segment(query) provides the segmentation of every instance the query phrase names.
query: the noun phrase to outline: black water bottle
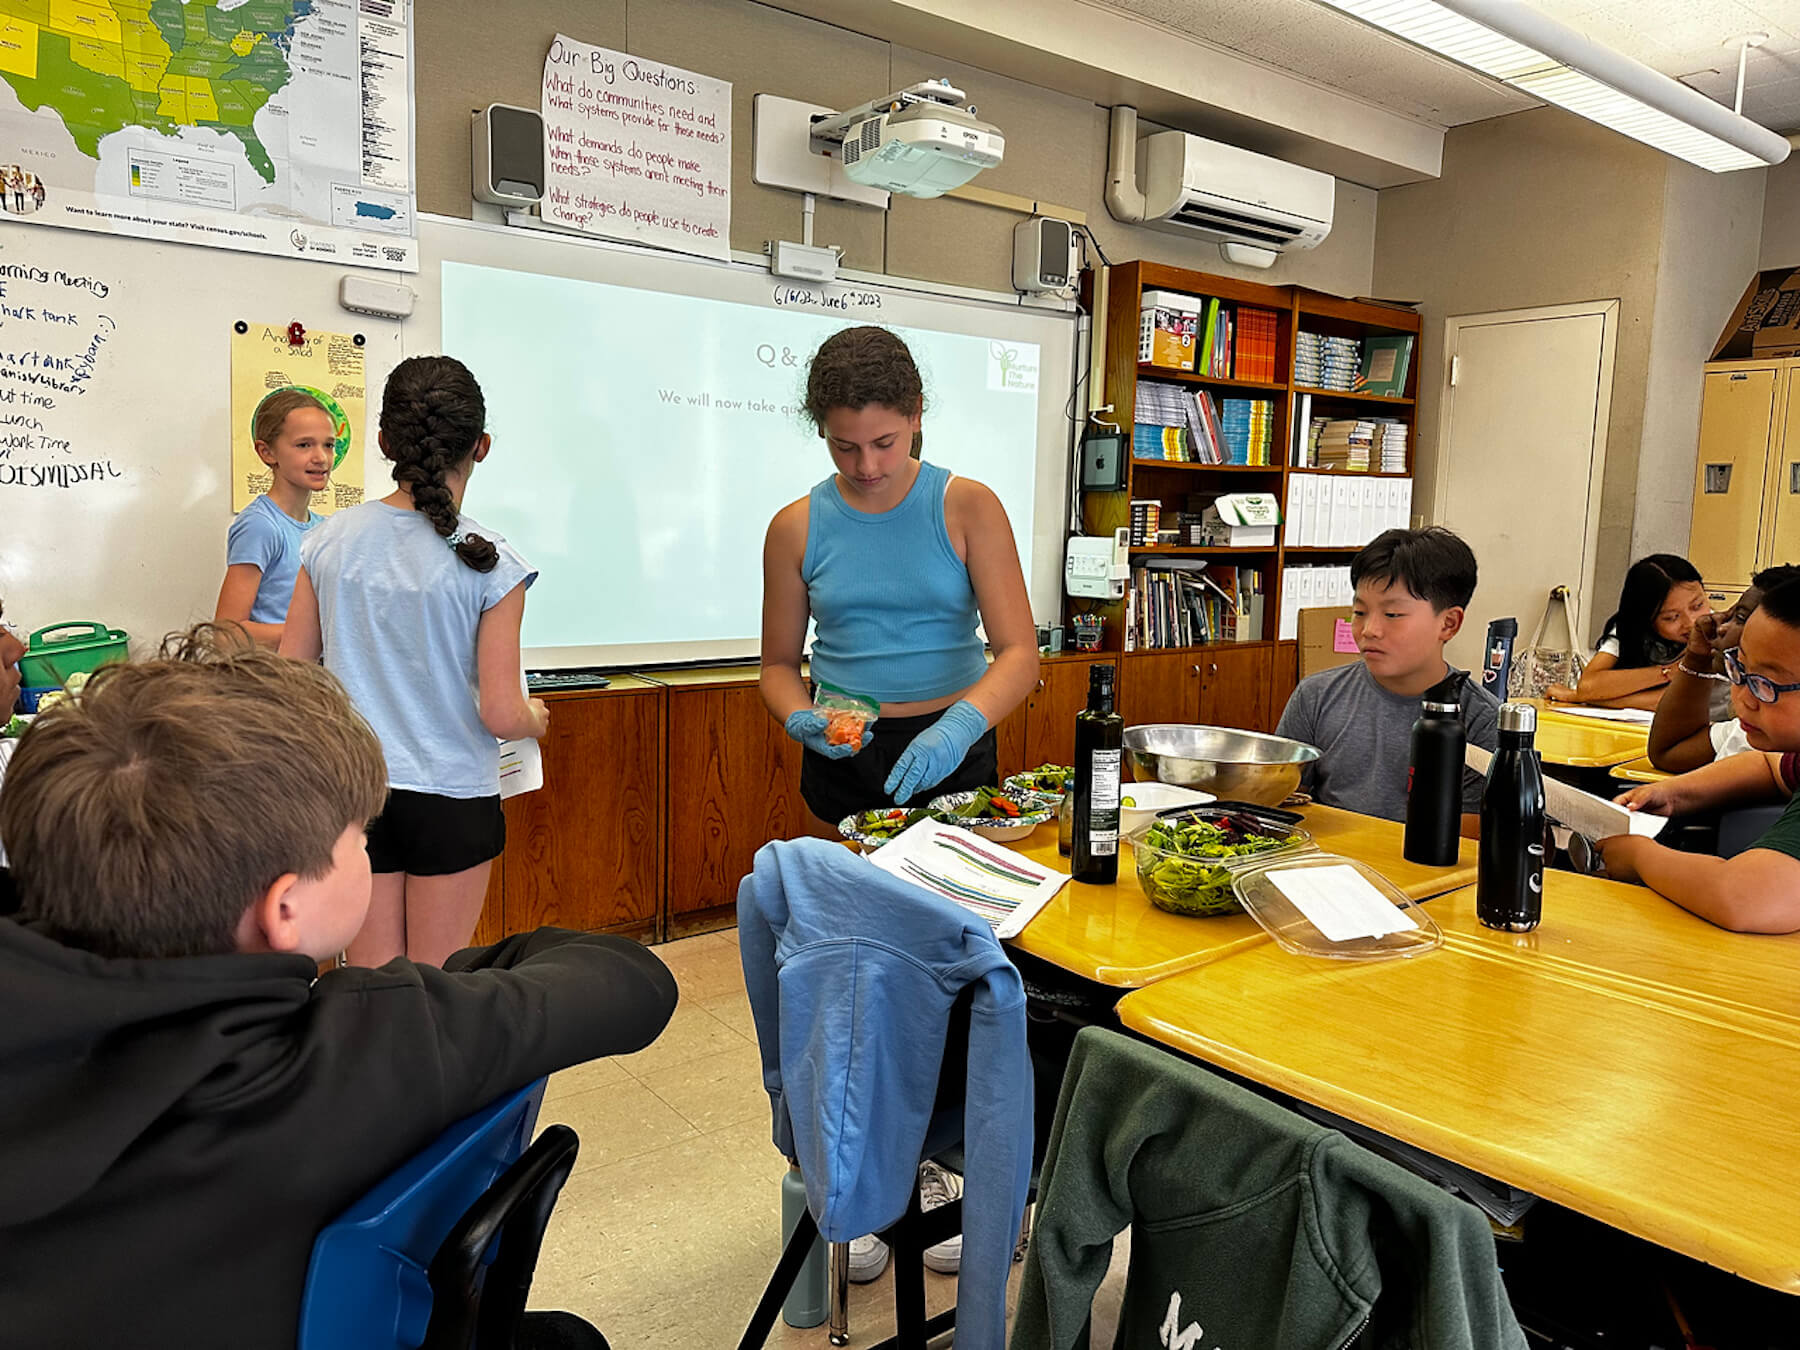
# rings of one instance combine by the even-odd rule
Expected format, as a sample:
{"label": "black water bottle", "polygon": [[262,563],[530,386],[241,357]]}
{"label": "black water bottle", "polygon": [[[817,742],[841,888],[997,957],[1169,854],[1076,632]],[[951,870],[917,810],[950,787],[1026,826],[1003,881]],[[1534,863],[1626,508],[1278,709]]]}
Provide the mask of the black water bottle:
{"label": "black water bottle", "polygon": [[1517,633],[1517,622],[1515,618],[1502,618],[1491,621],[1488,627],[1481,677],[1482,687],[1501,703],[1507,702],[1513,648]]}
{"label": "black water bottle", "polygon": [[1458,861],[1462,806],[1462,787],[1466,741],[1459,703],[1463,674],[1456,672],[1423,694],[1421,714],[1411,730],[1403,856],[1406,860],[1426,866],[1447,867]]}
{"label": "black water bottle", "polygon": [[1527,703],[1506,703],[1499,710],[1498,748],[1490,765],[1482,801],[1476,905],[1478,920],[1487,927],[1517,932],[1533,930],[1540,922],[1546,835],[1545,800],[1540,758],[1533,746],[1537,710]]}
{"label": "black water bottle", "polygon": [[1119,841],[1123,718],[1114,711],[1114,666],[1100,661],[1091,666],[1088,707],[1076,717],[1071,872],[1075,881],[1093,884],[1112,884],[1117,878]]}

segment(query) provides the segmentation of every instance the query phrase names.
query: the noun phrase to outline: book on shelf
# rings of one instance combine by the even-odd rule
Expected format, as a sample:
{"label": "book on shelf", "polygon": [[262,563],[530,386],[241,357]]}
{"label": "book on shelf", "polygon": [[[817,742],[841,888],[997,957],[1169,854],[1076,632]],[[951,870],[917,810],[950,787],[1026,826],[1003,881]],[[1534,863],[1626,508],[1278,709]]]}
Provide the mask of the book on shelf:
{"label": "book on shelf", "polygon": [[1371,335],[1364,343],[1359,372],[1362,392],[1389,397],[1400,397],[1404,395],[1414,342],[1413,335]]}
{"label": "book on shelf", "polygon": [[1129,651],[1180,648],[1216,642],[1244,642],[1261,640],[1264,615],[1264,579],[1260,569],[1212,564],[1204,560],[1160,559],[1134,567],[1127,592],[1123,649]]}
{"label": "book on shelf", "polygon": [[1138,424],[1133,429],[1133,458],[1139,460],[1175,462],[1191,462],[1195,457],[1190,451],[1186,428]]}
{"label": "book on shelf", "polygon": [[1361,360],[1360,345],[1356,339],[1301,331],[1297,334],[1293,383],[1307,387],[1336,392],[1351,392],[1356,388],[1361,375],[1360,366]]}
{"label": "book on shelf", "polygon": [[1206,300],[1206,307],[1202,331],[1196,336],[1200,348],[1197,366],[1198,371],[1205,376],[1214,374],[1215,345],[1220,313],[1220,302],[1216,297]]}
{"label": "book on shelf", "polygon": [[1274,382],[1278,360],[1278,317],[1275,311],[1248,306],[1239,306],[1235,312],[1236,331],[1232,356],[1232,379]]}

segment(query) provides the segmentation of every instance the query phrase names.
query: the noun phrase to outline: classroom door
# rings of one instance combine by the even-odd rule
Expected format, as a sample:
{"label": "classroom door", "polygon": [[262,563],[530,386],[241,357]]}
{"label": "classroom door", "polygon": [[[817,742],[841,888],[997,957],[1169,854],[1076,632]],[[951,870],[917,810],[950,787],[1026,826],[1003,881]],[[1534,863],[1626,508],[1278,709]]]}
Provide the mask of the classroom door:
{"label": "classroom door", "polygon": [[1608,301],[1535,310],[1453,317],[1446,322],[1446,378],[1439,438],[1434,518],[1467,540],[1479,561],[1479,583],[1460,637],[1449,646],[1448,657],[1459,668],[1478,669],[1488,622],[1507,615],[1518,619],[1520,647],[1529,641],[1553,585],[1567,584],[1576,595],[1584,628],[1594,616],[1593,580],[1618,303]]}

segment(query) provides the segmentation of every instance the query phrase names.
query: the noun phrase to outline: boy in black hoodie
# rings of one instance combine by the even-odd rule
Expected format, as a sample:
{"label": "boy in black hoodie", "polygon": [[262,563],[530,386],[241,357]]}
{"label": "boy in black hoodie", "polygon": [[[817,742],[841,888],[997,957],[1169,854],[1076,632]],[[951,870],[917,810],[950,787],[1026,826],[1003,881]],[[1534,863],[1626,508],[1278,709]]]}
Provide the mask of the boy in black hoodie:
{"label": "boy in black hoodie", "polygon": [[0,837],[10,855],[19,913],[0,928],[0,1341],[17,1346],[292,1347],[311,1246],[320,1228],[452,1122],[541,1075],[587,1059],[642,1049],[664,1028],[676,1005],[676,984],[659,959],[629,940],[546,929],[454,955],[442,971],[397,960],[382,968],[317,971],[360,927],[371,889],[362,829],[386,795],[381,748],[330,674],[197,631],[160,660],[101,670],[78,697],[40,717],[21,742],[0,795]]}

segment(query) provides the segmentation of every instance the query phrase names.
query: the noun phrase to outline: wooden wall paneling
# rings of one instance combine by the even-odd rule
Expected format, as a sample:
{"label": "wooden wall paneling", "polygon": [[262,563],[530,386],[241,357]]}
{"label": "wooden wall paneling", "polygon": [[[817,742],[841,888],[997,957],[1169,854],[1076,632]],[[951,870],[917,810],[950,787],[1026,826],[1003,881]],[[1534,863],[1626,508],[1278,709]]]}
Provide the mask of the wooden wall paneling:
{"label": "wooden wall paneling", "polygon": [[544,745],[545,788],[511,800],[503,903],[507,931],[515,932],[549,924],[581,930],[618,929],[649,936],[657,930],[663,889],[666,743],[664,689],[652,685],[641,690],[550,695],[551,723]]}
{"label": "wooden wall paneling", "polygon": [[703,912],[734,907],[739,883],[750,871],[755,852],[770,840],[810,834],[810,814],[798,794],[800,748],[770,716],[756,687],[676,687],[669,691],[667,896],[670,927],[692,931],[682,920]]}

